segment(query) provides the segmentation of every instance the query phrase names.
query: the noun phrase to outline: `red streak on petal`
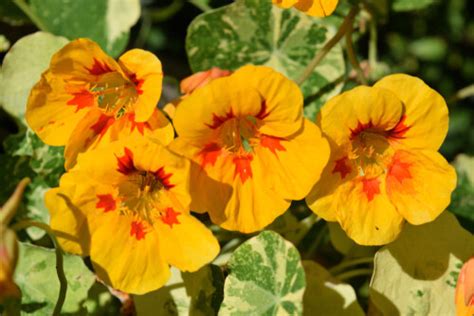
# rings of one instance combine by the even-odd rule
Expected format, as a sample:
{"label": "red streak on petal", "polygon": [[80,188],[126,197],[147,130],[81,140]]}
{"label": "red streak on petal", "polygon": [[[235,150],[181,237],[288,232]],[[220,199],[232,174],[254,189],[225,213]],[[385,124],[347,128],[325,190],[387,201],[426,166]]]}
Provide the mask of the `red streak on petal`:
{"label": "red streak on petal", "polygon": [[86,90],[83,90],[77,93],[73,93],[73,98],[68,101],[66,105],[73,105],[77,106],[75,112],[77,112],[80,110],[94,105],[94,96],[90,92]]}
{"label": "red streak on petal", "polygon": [[151,127],[149,123],[147,122],[135,122],[135,115],[134,113],[130,113],[128,116],[128,120],[129,120],[131,124],[130,131],[132,132],[136,129],[142,135],[144,135],[144,130],[147,129],[151,129]]}
{"label": "red streak on petal", "polygon": [[368,129],[370,129],[374,128],[374,126],[372,122],[370,121],[367,123],[361,123],[359,120],[357,127],[354,129],[350,129],[351,133],[350,138],[350,140],[354,140],[359,134]]}
{"label": "red streak on petal", "polygon": [[405,124],[406,119],[406,115],[403,115],[400,120],[394,128],[388,131],[387,130],[387,135],[389,138],[400,139],[404,139],[406,134],[411,127]]}
{"label": "red streak on petal", "polygon": [[166,224],[170,226],[171,229],[173,225],[174,224],[180,224],[180,223],[177,218],[181,213],[177,212],[175,212],[172,208],[168,208],[166,209],[165,210],[165,214],[161,216],[161,220]]}
{"label": "red streak on petal", "polygon": [[233,158],[233,162],[235,165],[234,178],[234,180],[237,175],[239,175],[242,183],[246,183],[245,182],[248,178],[252,178],[251,160],[252,161],[254,156],[250,155],[245,155],[247,156],[238,156]]}
{"label": "red streak on petal", "polygon": [[172,173],[166,173],[164,169],[164,167],[160,167],[159,169],[154,172],[153,173],[157,179],[158,180],[159,180],[165,189],[170,189],[174,187],[176,186],[173,184],[171,184],[170,179],[172,177]]}
{"label": "red streak on petal", "polygon": [[108,116],[104,114],[101,114],[101,115],[95,124],[94,124],[90,127],[94,132],[95,134],[100,135],[100,138],[104,136],[108,129],[115,121],[116,120],[112,117]]}
{"label": "red streak on petal", "polygon": [[235,117],[232,111],[232,109],[230,109],[230,110],[227,114],[223,116],[219,116],[214,113],[212,119],[213,119],[213,123],[211,124],[204,124],[207,126],[211,128],[212,129],[216,129],[219,127],[228,120],[233,118]]}
{"label": "red streak on petal", "polygon": [[136,236],[134,237],[138,240],[144,239],[147,233],[145,230],[145,225],[141,222],[137,221],[133,221],[131,224],[130,236]]}
{"label": "red streak on petal", "polygon": [[135,86],[136,91],[138,95],[144,94],[143,93],[142,86],[144,82],[144,80],[142,79],[138,79],[136,74],[135,73],[131,73],[133,74],[129,75],[129,78]]}
{"label": "red streak on petal", "polygon": [[110,211],[114,211],[116,208],[116,202],[112,195],[111,194],[99,195],[98,193],[97,197],[99,200],[96,204],[96,208],[103,208],[103,212],[105,213]]}
{"label": "red streak on petal", "polygon": [[260,143],[262,147],[268,148],[274,155],[278,151],[286,151],[285,147],[281,144],[281,141],[285,139],[277,137],[266,135],[261,135],[260,139]]}
{"label": "red streak on petal", "polygon": [[371,179],[367,179],[363,178],[362,181],[363,186],[362,190],[366,195],[369,202],[373,199],[375,195],[380,194],[380,180],[376,178]]}
{"label": "red streak on petal", "polygon": [[333,174],[337,172],[339,172],[341,177],[341,179],[343,179],[348,175],[346,174],[350,174],[352,170],[349,164],[348,165],[348,161],[347,157],[343,157],[335,161],[335,165],[332,171]]}
{"label": "red streak on petal", "polygon": [[406,179],[412,179],[412,176],[409,170],[412,164],[410,163],[405,162],[401,161],[399,157],[395,156],[388,170],[388,177],[394,179],[395,179],[400,183],[401,183]]}
{"label": "red streak on petal", "polygon": [[265,119],[271,113],[267,111],[266,101],[264,99],[261,104],[261,108],[259,112],[255,117],[261,120]]}
{"label": "red streak on petal", "polygon": [[118,165],[117,171],[125,175],[129,175],[137,170],[134,165],[133,158],[133,152],[125,146],[124,151],[124,155],[120,157],[116,156]]}
{"label": "red streak on petal", "polygon": [[220,148],[219,145],[215,143],[209,143],[200,151],[198,155],[202,157],[201,167],[204,168],[209,164],[209,165],[214,166],[218,158],[222,152],[221,146]]}
{"label": "red streak on petal", "polygon": [[95,58],[94,59],[94,63],[91,68],[86,68],[89,72],[91,75],[95,75],[97,76],[103,74],[114,71],[105,63],[107,62],[102,62]]}

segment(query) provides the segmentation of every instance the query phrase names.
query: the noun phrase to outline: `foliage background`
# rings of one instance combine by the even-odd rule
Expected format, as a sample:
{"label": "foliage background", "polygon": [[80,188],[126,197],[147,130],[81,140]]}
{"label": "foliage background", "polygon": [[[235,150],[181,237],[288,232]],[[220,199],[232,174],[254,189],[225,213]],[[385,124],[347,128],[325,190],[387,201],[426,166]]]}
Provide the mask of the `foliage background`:
{"label": "foliage background", "polygon": [[[459,180],[450,209],[457,217],[462,226],[470,232],[474,233],[474,164],[472,158],[474,154],[474,53],[474,2],[467,0],[427,0],[428,5],[418,10],[399,11],[407,1],[400,0],[374,1],[382,4],[377,17],[377,68],[372,70],[369,78],[374,80],[390,72],[402,72],[418,76],[446,98],[450,112],[450,126],[447,138],[441,149],[442,154],[457,167]],[[142,0],[140,19],[131,29],[129,35],[120,36],[111,41],[108,33],[96,34],[116,57],[125,49],[138,47],[152,51],[161,59],[166,77],[161,106],[179,95],[178,81],[191,74],[186,52],[185,41],[188,25],[207,7],[217,8],[233,2],[229,0]],[[0,151],[0,203],[6,200],[18,180],[27,175],[34,180],[27,191],[17,219],[26,218],[47,222],[47,211],[43,204],[42,195],[47,188],[57,185],[59,176],[62,172],[62,149],[45,146],[32,132],[26,131],[23,124],[0,107],[0,141],[3,145]],[[328,272],[321,267],[333,267],[343,260],[372,256],[378,249],[373,247],[358,247],[350,243],[335,225],[315,220],[303,202],[295,202],[287,215],[279,219],[270,227],[297,246],[302,258],[318,262],[321,266],[308,268],[309,263],[302,263],[309,276],[319,279],[329,277]],[[176,270],[170,283],[185,283],[186,292],[163,291],[150,298],[135,298],[137,310],[145,314],[151,303],[156,307],[157,302],[169,312],[169,302],[162,297],[174,297],[172,311],[185,311],[197,304],[182,298],[194,292],[213,303],[209,306],[198,306],[202,312],[215,309],[222,300],[222,270],[212,265],[193,275],[180,275]],[[125,304],[115,297],[82,266],[75,268],[77,257],[66,258],[71,262],[67,275],[80,277],[66,306],[72,312],[86,314],[116,314],[120,308],[127,313],[127,297],[121,297]],[[41,267],[35,270],[24,262],[18,268],[25,272],[32,270],[42,272],[25,277],[39,285],[56,274],[51,266],[55,256],[47,256],[30,244],[51,248],[51,243],[41,230],[31,229],[18,235],[22,242],[21,254],[27,253],[31,261],[49,262],[50,268]],[[16,42],[24,36],[37,31],[37,27],[21,14],[17,15],[12,25],[10,4],[8,0],[0,5],[0,42],[0,49]],[[22,311],[47,315],[54,306],[56,294],[54,288],[42,297],[28,297],[22,305]],[[220,262],[226,262],[234,249],[251,236],[225,232],[213,227],[224,249]],[[355,47],[359,59],[364,64],[369,55],[370,25],[362,20],[359,25]],[[349,279],[363,310],[371,310],[369,302],[369,280],[368,275]],[[78,7],[70,10],[82,10],[86,20],[88,12],[99,12],[98,2],[83,0]],[[204,293],[189,286],[192,282],[206,282]],[[83,32],[96,32],[106,21],[99,22]],[[342,89],[350,89],[356,82],[348,80]],[[334,17],[342,17],[344,10],[339,8]],[[53,8],[56,0],[48,0],[46,4]],[[356,306],[352,312],[355,316],[361,309]],[[0,52],[2,64],[7,51]],[[341,1],[342,8],[348,1]],[[352,68],[347,64],[347,73]],[[31,5],[40,4],[32,0]],[[224,275],[228,272],[224,264]],[[32,50],[32,58],[37,58]]]}

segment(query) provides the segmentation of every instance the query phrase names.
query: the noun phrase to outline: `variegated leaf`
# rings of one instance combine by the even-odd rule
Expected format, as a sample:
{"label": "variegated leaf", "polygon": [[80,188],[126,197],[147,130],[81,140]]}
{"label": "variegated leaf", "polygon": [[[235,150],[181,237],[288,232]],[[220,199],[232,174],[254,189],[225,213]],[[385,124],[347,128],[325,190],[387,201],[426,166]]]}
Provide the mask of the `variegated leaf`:
{"label": "variegated leaf", "polygon": [[305,285],[305,275],[298,251],[293,245],[274,232],[270,231],[265,231],[243,243],[233,254],[229,262],[230,273],[226,280],[224,287],[224,299],[218,315],[228,316],[233,315],[302,315],[302,302]]}
{"label": "variegated leaf", "polygon": [[[186,41],[186,47],[189,60],[192,70],[196,72],[206,70],[214,66],[232,70],[249,63],[268,65],[281,72],[291,79],[295,80],[299,78],[308,64],[317,52],[334,33],[337,19],[319,19],[308,16],[296,10],[283,10],[275,6],[268,0],[236,0],[235,3],[201,14],[190,24]],[[339,92],[342,87],[338,82],[343,77],[345,70],[344,61],[341,47],[336,45],[301,87],[307,102],[306,115],[313,118],[319,108],[327,98]]]}

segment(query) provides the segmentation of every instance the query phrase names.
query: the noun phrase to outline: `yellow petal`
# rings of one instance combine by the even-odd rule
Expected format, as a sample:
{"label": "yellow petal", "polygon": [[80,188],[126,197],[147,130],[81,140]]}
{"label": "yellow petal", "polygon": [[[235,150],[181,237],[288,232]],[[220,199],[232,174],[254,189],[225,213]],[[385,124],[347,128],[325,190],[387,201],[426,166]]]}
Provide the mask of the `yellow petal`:
{"label": "yellow petal", "polygon": [[299,1],[297,0],[272,0],[272,3],[277,5],[278,6],[282,8],[289,8],[296,4]]}
{"label": "yellow petal", "polygon": [[128,51],[119,58],[119,63],[125,71],[129,78],[133,76],[134,82],[137,86],[138,98],[133,107],[135,114],[135,120],[138,122],[143,122],[149,119],[157,105],[161,95],[162,87],[163,74],[160,60],[152,53],[139,49],[133,49]]}
{"label": "yellow petal", "polygon": [[386,244],[392,241],[397,237],[401,230],[403,222],[403,218],[398,212],[385,193],[385,184],[382,178],[377,178],[373,179],[366,179],[366,183],[359,179],[348,182],[342,187],[339,188],[340,192],[335,196],[338,200],[336,202],[338,220],[342,227],[350,238],[362,245],[381,245]]}
{"label": "yellow petal", "polygon": [[302,11],[311,16],[318,17],[324,17],[328,16],[332,14],[336,8],[339,0],[300,0],[294,5],[298,10]]}
{"label": "yellow petal", "polygon": [[217,241],[210,230],[198,220],[192,216],[187,212],[180,212],[177,216],[178,223],[174,224],[159,220],[155,224],[155,228],[160,237],[160,242],[161,250],[167,262],[183,271],[196,271],[204,265],[210,262],[215,258],[219,251],[219,245]]}
{"label": "yellow petal", "polygon": [[319,128],[313,123],[305,119],[302,130],[287,139],[281,139],[265,135],[260,136],[260,146],[255,149],[255,154],[265,167],[263,171],[264,175],[263,179],[265,183],[265,187],[277,192],[286,199],[297,200],[303,199],[318,180],[329,158],[329,146],[327,141],[321,135]]}
{"label": "yellow petal", "polygon": [[325,135],[338,146],[345,144],[350,140],[352,135],[361,129],[366,128],[371,128],[383,133],[391,130],[399,123],[403,113],[403,106],[400,100],[391,92],[387,90],[364,86],[360,86],[335,97],[328,101],[322,108],[319,117],[321,129]]}
{"label": "yellow petal", "polygon": [[387,184],[387,192],[390,199],[397,209],[400,214],[409,222],[416,225],[427,223],[435,219],[449,205],[451,194],[456,186],[456,174],[454,170],[440,154],[431,150],[413,150],[407,151],[401,150],[396,152],[391,163],[388,168],[388,173],[386,178]]}
{"label": "yellow petal", "polygon": [[375,84],[374,87],[391,91],[403,102],[405,110],[404,114],[406,117],[404,124],[409,128],[399,141],[405,145],[412,148],[429,149],[438,150],[447,134],[448,128],[448,109],[445,101],[441,95],[424,83],[421,79],[403,74],[396,74],[385,77]]}

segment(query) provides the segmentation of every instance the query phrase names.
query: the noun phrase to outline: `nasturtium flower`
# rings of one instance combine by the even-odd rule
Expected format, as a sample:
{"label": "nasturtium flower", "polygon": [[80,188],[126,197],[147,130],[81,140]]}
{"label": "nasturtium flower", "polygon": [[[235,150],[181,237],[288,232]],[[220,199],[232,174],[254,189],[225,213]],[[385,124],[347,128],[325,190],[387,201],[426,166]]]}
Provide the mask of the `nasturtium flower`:
{"label": "nasturtium flower", "polygon": [[360,86],[333,98],[322,107],[318,120],[319,125],[331,144],[331,156],[322,176],[307,198],[307,203],[314,212],[326,220],[339,222],[348,235],[359,244],[370,245],[385,244],[395,239],[400,232],[405,220],[412,224],[417,225],[432,221],[449,205],[451,193],[456,186],[456,175],[454,170],[437,151],[445,138],[448,127],[448,110],[444,99],[420,79],[402,74],[386,76],[372,87]]}
{"label": "nasturtium flower", "polygon": [[272,0],[272,3],[282,8],[289,8],[294,7],[300,11],[304,12],[308,15],[318,17],[325,17],[331,15],[336,8],[339,0]]}
{"label": "nasturtium flower", "polygon": [[154,290],[165,284],[170,275],[169,264],[185,271],[195,271],[213,259],[219,251],[219,246],[212,234],[204,225],[190,214],[189,177],[190,161],[171,152],[162,145],[134,137],[132,141],[121,140],[100,148],[88,151],[78,156],[77,164],[60,178],[60,186],[47,192],[45,202],[50,212],[52,229],[56,232],[60,244],[66,251],[85,256],[90,256],[94,268],[99,278],[113,287],[125,292],[139,294]]}
{"label": "nasturtium flower", "polygon": [[316,125],[304,118],[302,113],[303,97],[297,85],[279,73],[268,67],[247,65],[241,68],[229,76],[216,79],[196,90],[179,104],[173,120],[178,136],[170,146],[177,152],[191,159],[193,163],[190,189],[192,198],[191,209],[200,212],[209,212],[212,221],[224,228],[248,233],[262,229],[288,208],[291,201],[304,198],[318,179],[329,157],[329,146]]}
{"label": "nasturtium flower", "polygon": [[151,136],[168,138],[173,136],[172,127],[163,114],[155,108],[161,94],[163,73],[159,59],[151,53],[138,49],[131,50],[122,55],[117,61],[105,54],[95,42],[87,39],[77,39],[66,45],[53,56],[49,67],[43,74],[39,82],[33,87],[27,104],[26,119],[29,125],[45,143],[55,146],[65,146],[66,169],[72,167],[78,154],[86,150],[95,148],[102,144],[122,138],[134,133]]}
{"label": "nasturtium flower", "polygon": [[455,301],[456,305],[457,315],[460,316],[470,316],[474,315],[474,256],[463,265],[460,271],[456,287]]}

